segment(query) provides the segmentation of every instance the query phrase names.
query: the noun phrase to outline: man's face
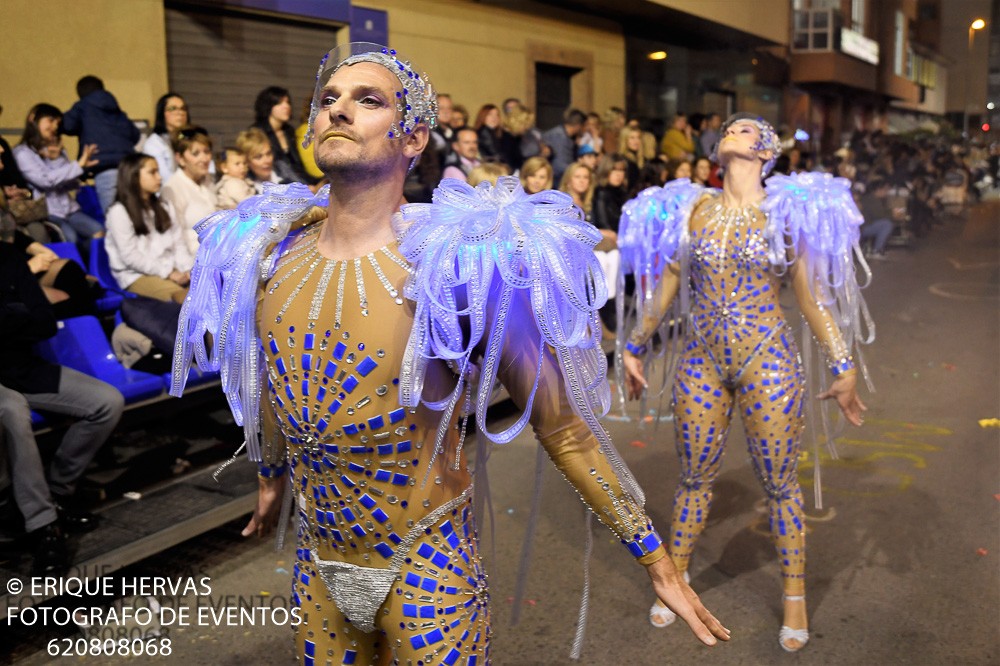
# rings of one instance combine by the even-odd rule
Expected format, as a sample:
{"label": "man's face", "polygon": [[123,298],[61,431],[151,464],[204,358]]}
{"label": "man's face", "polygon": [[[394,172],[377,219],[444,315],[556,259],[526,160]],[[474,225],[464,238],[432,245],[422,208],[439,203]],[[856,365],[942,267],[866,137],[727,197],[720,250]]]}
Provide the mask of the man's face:
{"label": "man's face", "polygon": [[469,160],[475,160],[478,156],[478,139],[476,131],[466,129],[459,132],[455,144],[455,151],[462,157]]}
{"label": "man's face", "polygon": [[721,116],[717,115],[712,115],[708,120],[708,128],[718,131],[722,124],[722,120]]}
{"label": "man's face", "polygon": [[397,130],[396,92],[402,92],[399,80],[384,67],[376,63],[361,62],[343,66],[332,75],[319,95],[319,109],[313,127],[315,139],[314,154],[318,167],[326,174],[369,170],[374,167],[400,161],[403,139],[393,140],[387,136],[391,129]]}
{"label": "man's face", "polygon": [[565,126],[566,132],[569,137],[576,137],[582,132],[583,128],[583,123],[576,123],[574,124],[566,124]]}

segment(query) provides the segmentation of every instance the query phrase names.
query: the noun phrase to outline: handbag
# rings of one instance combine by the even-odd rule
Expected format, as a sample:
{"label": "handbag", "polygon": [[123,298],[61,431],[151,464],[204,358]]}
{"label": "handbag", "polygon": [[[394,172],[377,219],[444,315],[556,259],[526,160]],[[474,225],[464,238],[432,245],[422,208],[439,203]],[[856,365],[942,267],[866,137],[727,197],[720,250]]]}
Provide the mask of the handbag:
{"label": "handbag", "polygon": [[164,352],[172,352],[176,336],[181,305],[172,301],[163,301],[143,296],[135,296],[129,295],[122,301],[121,312],[123,321],[130,327],[150,338],[156,348]]}
{"label": "handbag", "polygon": [[45,195],[42,195],[36,198],[12,199],[8,199],[8,207],[11,214],[19,226],[23,226],[35,222],[44,222],[49,216]]}

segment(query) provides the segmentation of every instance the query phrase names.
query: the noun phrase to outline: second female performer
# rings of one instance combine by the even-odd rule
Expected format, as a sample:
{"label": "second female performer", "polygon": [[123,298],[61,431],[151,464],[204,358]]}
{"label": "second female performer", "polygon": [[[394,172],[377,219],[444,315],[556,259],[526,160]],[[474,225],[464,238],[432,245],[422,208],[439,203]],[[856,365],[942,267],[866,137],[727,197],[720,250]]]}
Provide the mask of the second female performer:
{"label": "second female performer", "polygon": [[[797,475],[807,383],[801,358],[777,297],[783,274],[789,277],[798,305],[827,360],[833,383],[817,397],[836,401],[848,421],[860,426],[865,407],[857,396],[853,349],[855,342],[871,342],[873,328],[863,337],[860,322],[869,320],[856,283],[852,258],[861,219],[845,181],[822,174],[776,176],[761,184],[781,149],[773,128],[760,118],[739,113],[728,120],[715,154],[726,174],[722,191],[706,189],[683,179],[644,192],[627,204],[618,238],[627,272],[637,274],[638,318],[621,355],[629,397],[639,397],[647,386],[647,347],[666,320],[683,324],[685,332],[677,352],[669,361],[664,387],[671,377],[677,451],[681,459],[681,479],[676,492],[668,550],[678,570],[686,574],[695,542],[706,525],[714,481],[721,469],[724,447],[734,409],[742,416],[751,461],[767,495],[771,533],[779,558],[783,580],[784,618],[778,641],[786,651],[798,651],[808,640],[805,594],[805,532],[802,497]],[[677,616],[657,602],[650,610],[650,622],[659,627],[670,625]]]}

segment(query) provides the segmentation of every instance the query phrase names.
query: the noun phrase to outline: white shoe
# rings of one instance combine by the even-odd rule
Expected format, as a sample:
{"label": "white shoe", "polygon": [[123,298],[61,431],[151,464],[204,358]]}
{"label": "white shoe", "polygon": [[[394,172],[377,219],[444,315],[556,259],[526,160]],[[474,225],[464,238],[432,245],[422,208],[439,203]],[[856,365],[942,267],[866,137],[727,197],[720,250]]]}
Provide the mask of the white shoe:
{"label": "white shoe", "polygon": [[[658,598],[649,609],[649,620],[651,625],[657,628],[665,628],[673,624],[677,620],[677,615],[668,608],[660,603]],[[683,576],[684,582],[690,584],[690,577],[687,571],[684,571]]]}
{"label": "white shoe", "polygon": [[[809,633],[808,629],[793,629],[787,626],[782,625],[779,631],[778,641],[781,648],[787,652],[796,652],[802,649],[809,642]],[[804,601],[806,596],[789,596],[783,595],[783,600],[788,601]],[[786,643],[792,640],[799,642],[799,647],[791,647]]]}

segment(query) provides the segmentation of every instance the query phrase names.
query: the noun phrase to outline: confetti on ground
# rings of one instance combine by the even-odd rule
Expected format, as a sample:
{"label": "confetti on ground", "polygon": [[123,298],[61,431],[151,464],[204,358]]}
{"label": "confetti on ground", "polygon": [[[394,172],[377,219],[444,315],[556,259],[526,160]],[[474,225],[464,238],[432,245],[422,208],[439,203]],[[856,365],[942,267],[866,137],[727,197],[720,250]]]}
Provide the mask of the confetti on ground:
{"label": "confetti on ground", "polygon": [[513,597],[507,597],[507,603],[513,603]]}
{"label": "confetti on ground", "polygon": [[953,371],[957,368],[954,364],[946,363],[942,363],[942,367],[946,370],[949,371]]}
{"label": "confetti on ground", "polygon": [[994,494],[994,498],[999,501],[1000,501],[1000,493],[996,494]]}
{"label": "confetti on ground", "polygon": [[986,556],[988,553],[987,549],[983,548],[979,548],[976,552],[979,556]]}
{"label": "confetti on ground", "polygon": [[512,514],[514,513],[514,509],[512,508],[508,508],[506,511],[507,514]]}
{"label": "confetti on ground", "polygon": [[261,590],[260,593],[261,596],[271,596],[271,593],[268,591]]}
{"label": "confetti on ground", "polygon": [[643,422],[648,423],[652,423],[654,420],[655,419],[651,416],[646,416],[643,418]]}
{"label": "confetti on ground", "polygon": [[914,379],[915,378],[919,378],[919,373],[915,372],[913,374]]}
{"label": "confetti on ground", "polygon": [[980,419],[978,422],[981,428],[995,427],[1000,427],[1000,419],[996,418],[987,418],[985,419]]}
{"label": "confetti on ground", "polygon": [[536,606],[537,602],[535,599],[529,599],[525,601],[527,602],[526,603],[531,606]]}
{"label": "confetti on ground", "polygon": [[280,574],[287,574],[289,573],[286,569],[282,567],[278,567],[275,571]]}
{"label": "confetti on ground", "polygon": [[637,448],[646,448],[647,444],[644,442],[640,440],[634,440],[630,442],[630,445]]}

